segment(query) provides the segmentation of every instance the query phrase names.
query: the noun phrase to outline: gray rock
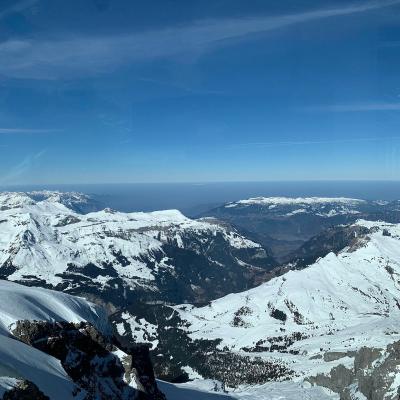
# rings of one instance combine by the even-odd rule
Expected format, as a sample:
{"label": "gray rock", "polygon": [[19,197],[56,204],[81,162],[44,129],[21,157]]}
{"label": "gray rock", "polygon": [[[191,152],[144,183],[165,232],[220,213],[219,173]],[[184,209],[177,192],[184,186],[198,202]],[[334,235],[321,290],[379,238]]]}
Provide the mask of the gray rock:
{"label": "gray rock", "polygon": [[[123,400],[127,399],[148,400],[165,400],[164,396],[157,388],[147,346],[132,346],[129,350],[123,349],[129,355],[122,362],[113,352],[118,349],[112,337],[107,337],[95,329],[91,324],[84,322],[76,324],[64,322],[52,323],[26,320],[17,322],[12,334],[23,342],[44,352],[58,359],[67,373],[80,390],[85,390],[89,394],[84,400]],[[139,390],[134,389],[129,384],[133,379]]]}
{"label": "gray rock", "polygon": [[7,391],[3,396],[3,400],[51,400],[47,396],[42,393],[35,384],[26,380],[18,382],[17,386]]}

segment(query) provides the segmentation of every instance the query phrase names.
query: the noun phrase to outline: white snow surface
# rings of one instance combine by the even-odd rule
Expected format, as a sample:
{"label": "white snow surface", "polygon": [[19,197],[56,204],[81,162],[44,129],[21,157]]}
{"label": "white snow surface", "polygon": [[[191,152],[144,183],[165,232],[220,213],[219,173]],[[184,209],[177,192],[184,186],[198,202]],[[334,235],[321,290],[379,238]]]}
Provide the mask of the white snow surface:
{"label": "white snow surface", "polygon": [[[337,255],[331,253],[314,264],[300,271],[291,271],[256,288],[240,293],[228,295],[200,308],[189,305],[175,306],[181,317],[191,325],[180,327],[187,331],[191,338],[221,339],[220,348],[226,347],[232,351],[260,357],[286,365],[298,378],[328,372],[337,364],[352,365],[353,359],[344,353],[359,349],[363,346],[385,348],[387,344],[400,339],[400,224],[360,221],[356,223],[372,229],[367,239],[360,240],[358,248],[346,249]],[[288,349],[299,353],[291,354],[285,351],[268,351],[272,343],[283,345],[282,335],[288,338],[299,335]],[[343,356],[334,361],[325,362],[321,357],[325,352],[344,352]],[[250,354],[246,349],[254,347],[257,343],[266,350]],[[285,321],[273,317],[273,309],[285,313]],[[239,326],[232,321],[239,315],[242,322]],[[389,232],[391,236],[383,235],[383,230]]]}
{"label": "white snow surface", "polygon": [[75,297],[64,293],[40,288],[22,286],[13,282],[5,281],[0,281],[0,334],[4,335],[8,335],[17,321],[24,320],[31,320],[52,322],[65,321],[76,323],[86,321],[94,325],[101,332],[108,332],[109,328],[105,312],[99,307],[79,297]]}
{"label": "white snow surface", "polygon": [[72,396],[75,386],[61,365],[60,361],[48,355],[13,338],[12,331],[14,324],[19,320],[32,320],[53,322],[58,321],[78,322],[83,321],[90,322],[103,332],[107,332],[108,326],[105,314],[94,305],[82,299],[65,294],[39,288],[25,287],[12,282],[0,281],[0,396],[6,390],[15,385],[18,380],[26,379],[36,384],[43,393],[49,396],[51,400],[63,400],[80,399],[84,395],[83,391],[79,396]]}
{"label": "white snow surface", "polygon": [[[170,210],[147,213],[122,213],[108,209],[83,215],[75,212],[59,202],[61,193],[46,193],[44,201],[36,201],[24,193],[13,193],[1,192],[0,197],[0,266],[10,261],[16,269],[7,279],[15,281],[24,280],[24,276],[34,276],[54,286],[62,282],[61,274],[66,271],[70,263],[78,267],[93,264],[101,268],[103,264],[114,263],[119,252],[129,260],[129,265],[123,266],[119,263],[115,263],[115,268],[120,276],[132,287],[141,286],[151,289],[155,278],[153,272],[143,260],[143,255],[156,263],[156,268],[165,268],[165,264],[157,262],[154,252],[161,251],[162,244],[174,239],[178,246],[183,246],[183,237],[188,233],[213,235],[222,234],[227,243],[236,248],[257,248],[261,246],[209,219],[199,220],[191,220],[177,210]],[[101,285],[107,285],[107,277],[101,277]]]}
{"label": "white snow surface", "polygon": [[288,381],[284,382],[273,382],[258,386],[242,387],[233,392],[225,393],[219,391],[215,391],[215,388],[219,389],[219,383],[211,380],[196,380],[183,384],[172,384],[158,380],[158,385],[162,391],[166,394],[167,398],[172,400],[226,400],[230,399],[245,400],[339,400],[339,396],[323,388],[309,385],[305,383],[292,382]]}

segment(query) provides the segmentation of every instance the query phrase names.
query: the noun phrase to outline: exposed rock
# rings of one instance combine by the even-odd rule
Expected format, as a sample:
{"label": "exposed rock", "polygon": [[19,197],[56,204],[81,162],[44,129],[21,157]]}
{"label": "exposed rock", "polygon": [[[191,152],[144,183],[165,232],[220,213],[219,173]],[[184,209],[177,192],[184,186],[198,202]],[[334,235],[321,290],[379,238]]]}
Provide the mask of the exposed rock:
{"label": "exposed rock", "polygon": [[356,354],[356,352],[325,352],[323,356],[324,361],[327,362],[335,361],[345,357],[354,357]]}
{"label": "exposed rock", "polygon": [[395,378],[400,370],[400,342],[396,342],[387,346],[386,350],[381,349],[364,347],[353,354],[346,353],[327,353],[323,356],[325,361],[333,360],[340,354],[344,356],[354,356],[354,365],[352,369],[348,369],[342,365],[337,366],[331,370],[329,375],[320,374],[314,377],[308,379],[311,383],[326,387],[339,394],[341,400],[353,400],[357,399],[376,400],[396,400],[400,399],[400,388],[395,386]]}
{"label": "exposed rock", "polygon": [[337,393],[342,393],[344,389],[351,384],[354,380],[354,372],[350,369],[347,368],[342,365],[337,365],[339,366],[333,368],[330,372],[330,375],[319,374],[316,376],[308,379],[311,383],[320,386],[324,386]]}
{"label": "exposed rock", "polygon": [[27,380],[23,380],[18,383],[16,387],[6,392],[3,396],[3,400],[49,400],[49,398],[41,392],[35,384]]}
{"label": "exposed rock", "polygon": [[147,347],[143,346],[132,346],[126,354],[114,345],[113,339],[102,334],[89,323],[83,322],[76,324],[64,322],[52,323],[25,320],[17,322],[12,334],[23,342],[40,350],[60,360],[63,367],[70,377],[80,388],[85,390],[89,393],[87,400],[96,399],[109,400],[120,399],[161,400],[166,398],[157,388]]}

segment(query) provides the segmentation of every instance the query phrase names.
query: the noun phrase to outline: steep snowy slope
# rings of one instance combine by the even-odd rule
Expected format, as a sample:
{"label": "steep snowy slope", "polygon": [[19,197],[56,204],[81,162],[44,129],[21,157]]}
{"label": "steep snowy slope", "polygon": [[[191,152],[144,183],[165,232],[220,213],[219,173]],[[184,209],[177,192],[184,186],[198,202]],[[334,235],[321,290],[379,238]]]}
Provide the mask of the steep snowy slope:
{"label": "steep snowy slope", "polygon": [[[286,378],[303,379],[324,374],[328,376],[334,367],[341,364],[350,371],[360,357],[358,352],[364,347],[379,349],[378,364],[394,354],[388,345],[400,340],[400,225],[360,220],[356,225],[366,228],[368,233],[358,238],[351,248],[346,248],[337,255],[331,253],[310,266],[300,271],[291,271],[260,286],[241,293],[228,295],[200,308],[189,305],[172,307],[177,314],[170,316],[171,325],[181,325],[174,333],[194,356],[186,359],[187,371],[194,371],[206,378],[217,378],[232,386]],[[400,359],[396,358],[396,367],[385,374],[385,384],[388,389],[395,380]],[[173,355],[184,364],[184,358],[177,352]],[[316,383],[324,382],[322,378],[317,378]]]}
{"label": "steep snowy slope", "polygon": [[62,366],[59,360],[19,341],[12,337],[12,332],[16,322],[22,320],[33,320],[50,322],[61,321],[77,322],[89,321],[100,329],[106,329],[107,322],[102,311],[84,300],[63,294],[37,288],[28,288],[10,282],[0,281],[0,376],[4,377],[0,381],[0,385],[6,390],[17,384],[18,380],[25,379],[35,383],[43,393],[52,399],[69,400],[73,398],[84,398],[84,391],[78,396],[73,396],[73,392],[78,389]]}
{"label": "steep snowy slope", "polygon": [[274,257],[283,262],[290,261],[290,253],[298,249],[305,241],[329,228],[343,224],[354,223],[357,219],[378,220],[394,223],[400,222],[400,207],[398,201],[370,201],[340,197],[336,198],[314,197],[299,198],[279,197],[256,197],[229,203],[206,212],[202,216],[212,216],[231,223],[252,239],[271,249]]}
{"label": "steep snowy slope", "polygon": [[164,396],[158,391],[149,361],[147,349],[138,347],[132,352],[127,353],[116,347],[109,324],[103,310],[81,298],[40,288],[25,287],[12,282],[0,281],[0,398],[7,395],[9,399],[30,398],[37,400],[76,400],[126,400],[134,398],[139,400],[165,400]]}
{"label": "steep snowy slope", "polygon": [[21,193],[1,193],[0,201],[0,275],[9,280],[44,285],[77,293],[101,293],[111,302],[125,301],[130,296],[173,302],[194,301],[205,301],[233,291],[238,291],[252,286],[275,263],[260,245],[245,238],[228,227],[214,220],[190,220],[175,210],[146,213],[132,213],[128,214],[107,210],[85,214],[76,213],[61,203],[69,204],[78,195],[73,195],[72,200],[57,193],[51,196],[48,192],[44,201],[34,201],[33,195]]}
{"label": "steep snowy slope", "polygon": [[235,391],[228,393],[230,394],[214,390],[218,382],[199,380],[195,380],[187,383],[176,385],[160,381],[157,383],[168,399],[179,400],[236,400],[339,400],[339,396],[336,394],[323,388],[294,382],[275,382],[257,386],[251,386]]}
{"label": "steep snowy slope", "polygon": [[27,287],[6,281],[0,281],[0,334],[8,336],[16,322],[21,320],[42,321],[51,322],[66,321],[76,323],[84,321],[90,323],[103,333],[109,331],[109,325],[104,310],[80,298],[71,296],[61,293],[40,288]]}

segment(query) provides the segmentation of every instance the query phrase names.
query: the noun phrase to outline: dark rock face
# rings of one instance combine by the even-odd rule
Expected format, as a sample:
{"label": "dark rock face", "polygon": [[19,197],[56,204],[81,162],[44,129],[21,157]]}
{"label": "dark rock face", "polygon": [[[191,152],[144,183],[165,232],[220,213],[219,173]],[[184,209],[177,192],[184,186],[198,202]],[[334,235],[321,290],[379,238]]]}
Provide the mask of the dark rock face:
{"label": "dark rock face", "polygon": [[[142,346],[132,346],[127,354],[120,359],[114,352],[119,351],[113,339],[103,335],[88,323],[73,324],[64,322],[52,323],[32,321],[19,321],[13,331],[13,335],[23,342],[44,352],[60,360],[65,370],[77,386],[88,393],[87,400],[96,399],[108,400],[117,399],[164,400],[164,395],[158,390],[147,348]],[[131,382],[136,384],[130,386]]]}
{"label": "dark rock face", "polygon": [[400,397],[400,388],[393,387],[395,377],[400,367],[400,342],[396,342],[389,345],[384,349],[362,347],[358,352],[342,353],[326,353],[323,357],[330,360],[342,356],[347,356],[354,357],[354,364],[352,369],[339,365],[331,370],[329,375],[320,374],[314,377],[309,378],[309,381],[314,384],[326,387],[339,394],[341,400],[352,400],[359,397],[356,395],[359,393],[368,400],[398,400]]}
{"label": "dark rock face", "polygon": [[333,391],[337,393],[342,393],[354,380],[354,372],[350,369],[347,368],[342,365],[339,365],[331,370],[329,376],[327,375],[320,374],[315,377],[308,378],[310,382],[319,386],[326,387]]}
{"label": "dark rock face", "polygon": [[331,252],[337,253],[347,247],[350,249],[363,245],[363,240],[370,232],[368,228],[360,226],[349,225],[351,226],[339,226],[330,228],[313,237],[307,241],[298,249],[286,257],[286,260],[292,264],[297,269],[303,268],[313,263],[320,257],[324,257]]}
{"label": "dark rock face", "polygon": [[47,396],[42,393],[35,384],[29,381],[24,380],[19,383],[16,387],[6,392],[3,396],[3,400],[51,400]]}

